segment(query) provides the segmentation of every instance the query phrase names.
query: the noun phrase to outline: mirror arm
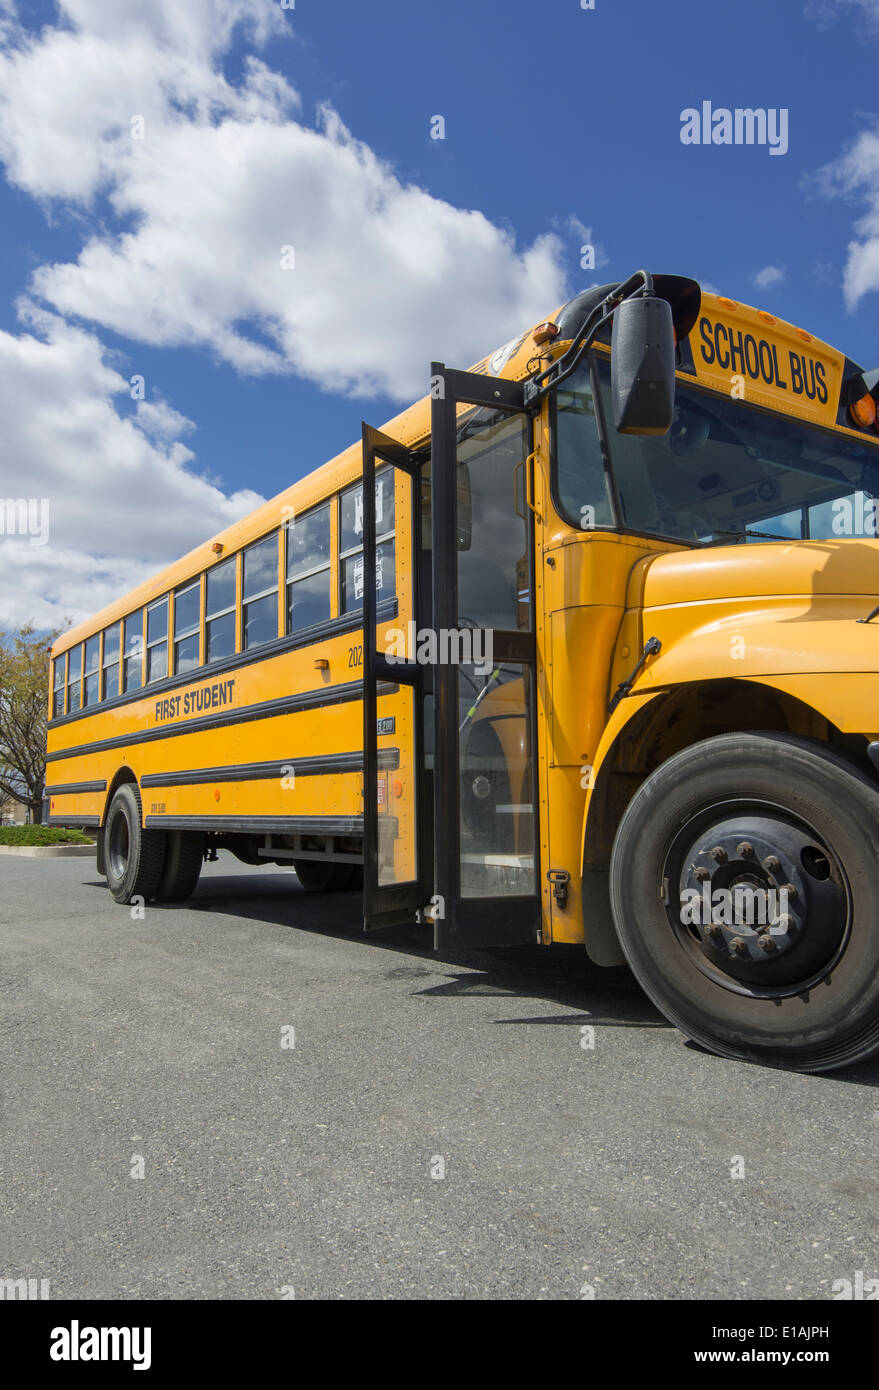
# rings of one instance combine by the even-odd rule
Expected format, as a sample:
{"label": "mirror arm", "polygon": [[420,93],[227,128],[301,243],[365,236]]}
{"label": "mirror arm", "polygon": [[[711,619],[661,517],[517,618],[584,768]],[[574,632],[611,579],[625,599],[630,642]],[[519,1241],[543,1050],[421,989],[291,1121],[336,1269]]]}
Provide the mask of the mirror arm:
{"label": "mirror arm", "polygon": [[534,377],[524,383],[524,399],[526,406],[533,406],[574,372],[593,342],[599,330],[612,316],[621,303],[630,298],[654,294],[653,275],[640,269],[622,283],[603,300],[592,311],[563,355]]}

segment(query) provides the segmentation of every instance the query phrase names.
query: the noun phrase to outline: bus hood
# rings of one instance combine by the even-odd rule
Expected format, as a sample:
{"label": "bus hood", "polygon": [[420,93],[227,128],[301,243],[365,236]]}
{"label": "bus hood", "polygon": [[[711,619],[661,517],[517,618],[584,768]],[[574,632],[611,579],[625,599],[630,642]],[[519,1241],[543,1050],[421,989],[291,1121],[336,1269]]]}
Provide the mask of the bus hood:
{"label": "bus hood", "polygon": [[866,616],[873,604],[868,600],[879,602],[879,540],[844,539],[749,543],[674,552],[659,556],[646,567],[642,604],[645,610],[696,604],[722,604],[735,600],[770,601],[789,596],[813,601],[820,609],[842,607],[854,617]]}
{"label": "bus hood", "polygon": [[[662,644],[658,654],[649,657],[633,688],[635,694],[679,684],[727,679],[754,680],[782,689],[815,708],[843,730],[879,735],[879,615],[873,623],[860,623],[879,603],[879,541],[850,539],[748,544],[669,553],[645,562],[641,571],[642,641],[655,637]],[[637,608],[639,596],[630,589],[629,608]],[[625,663],[619,658],[617,668],[625,673]]]}

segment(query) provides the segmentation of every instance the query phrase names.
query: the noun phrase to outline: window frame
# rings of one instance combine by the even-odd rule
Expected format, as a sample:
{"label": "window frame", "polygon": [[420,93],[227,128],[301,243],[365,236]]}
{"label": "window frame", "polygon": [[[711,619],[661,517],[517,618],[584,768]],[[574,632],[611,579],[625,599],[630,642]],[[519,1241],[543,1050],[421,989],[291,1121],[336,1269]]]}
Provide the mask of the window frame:
{"label": "window frame", "polygon": [[[144,606],[145,608],[144,659],[144,688],[150,685],[154,685],[168,678],[169,672],[168,664],[171,626],[170,592]],[[150,613],[159,609],[164,603],[166,612],[166,628],[164,637],[149,641],[149,617]],[[150,651],[165,645],[165,670],[163,675],[151,679],[149,674],[150,666]]]}
{"label": "window frame", "polygon": [[[319,621],[330,621],[333,616],[333,570],[334,566],[333,551],[333,498],[327,498],[297,516],[293,516],[284,524],[283,533],[282,559],[284,579],[284,631],[286,636],[293,636],[319,624],[310,624],[296,629],[292,624],[292,612],[290,600],[291,591],[296,584],[325,572],[328,578],[327,618]],[[289,572],[291,534],[294,527],[307,521],[321,511],[325,511],[327,516],[328,549],[326,561],[304,570],[291,577]]]}
{"label": "window frame", "polygon": [[[68,649],[67,656],[66,713],[76,713],[82,710],[83,652],[83,643],[81,642]],[[76,680],[71,680],[71,659],[74,653],[78,653],[78,664],[79,668]],[[77,704],[73,706],[70,697],[70,692],[74,685],[78,685],[78,695]]]}
{"label": "window frame", "polygon": [[[63,717],[66,712],[66,695],[68,663],[67,659],[68,653],[64,652],[53,659],[52,713],[52,719]],[[60,709],[56,709],[57,697],[60,692]],[[57,680],[60,672],[61,680]]]}
{"label": "window frame", "polygon": [[[282,550],[280,542],[281,527],[259,538],[239,551],[241,558],[240,566],[241,572],[238,610],[241,638],[240,652],[256,649],[278,639],[280,622],[280,581],[282,557]],[[275,542],[276,561],[274,585],[245,597],[246,573],[246,558],[248,554],[265,545],[273,538]],[[246,619],[247,609],[254,604],[263,601],[273,595],[276,597],[274,637],[248,645]]]}
{"label": "window frame", "polygon": [[[213,621],[232,615],[233,621],[232,655],[238,654],[238,614],[239,602],[238,553],[218,559],[218,562],[204,573],[203,614],[204,641],[203,650],[203,664],[211,665],[210,646],[210,626]],[[232,602],[224,608],[213,611],[208,609],[209,598],[210,578],[224,566],[230,566],[233,577],[233,586]],[[213,660],[222,660],[227,658],[220,657]]]}
{"label": "window frame", "polygon": [[[345,561],[363,554],[363,539],[359,545],[342,550],[343,524],[343,501],[349,495],[363,489],[362,475],[359,480],[340,490],[337,496],[338,553],[336,563],[338,579],[338,610],[340,616],[362,613],[364,605],[362,599],[360,604],[349,608],[345,606]],[[389,531],[379,532],[377,527],[375,542],[377,552],[379,547],[391,540],[394,544],[394,568],[395,576],[394,595],[396,591],[396,564],[397,506],[394,468],[389,464],[384,464],[375,474],[376,486],[385,475],[390,475],[393,483],[392,490],[394,505],[394,525]]]}
{"label": "window frame", "polygon": [[[188,675],[203,664],[202,642],[203,612],[205,600],[205,586],[203,582],[203,575],[200,574],[193,579],[186,581],[173,591],[173,636],[169,629],[169,676]],[[177,628],[178,598],[194,590],[198,593],[198,609],[195,623],[179,633]],[[184,672],[180,672],[178,662],[178,644],[194,636],[198,638],[198,650],[195,666]]]}
{"label": "window frame", "polygon": [[[103,669],[102,662],[103,640],[103,632],[98,632],[83,642],[83,671],[82,708],[92,708],[101,703],[101,689]],[[88,682],[90,677],[97,679],[97,698],[91,702],[87,697]],[[88,667],[88,658],[89,646],[93,644],[97,644],[96,663],[94,669],[90,671]]]}
{"label": "window frame", "polygon": [[[145,606],[125,616],[122,622],[120,645],[120,658],[121,662],[120,679],[124,684],[124,689],[120,689],[120,694],[145,690],[145,662],[146,658],[145,635]],[[126,641],[126,629],[129,622],[135,621],[139,615],[140,621],[140,633],[134,635],[139,637],[139,649],[127,656]],[[141,664],[140,679],[138,686],[129,687],[127,666],[129,661],[134,661],[139,655]]]}
{"label": "window frame", "polygon": [[[101,659],[101,671],[100,702],[105,702],[109,699],[117,698],[122,692],[122,654],[123,638],[121,620],[116,620],[118,622],[109,624],[102,632]],[[115,660],[107,660],[107,636],[115,627],[118,637],[118,646]],[[117,690],[115,696],[108,696],[106,690],[106,673],[115,666],[117,670]]]}

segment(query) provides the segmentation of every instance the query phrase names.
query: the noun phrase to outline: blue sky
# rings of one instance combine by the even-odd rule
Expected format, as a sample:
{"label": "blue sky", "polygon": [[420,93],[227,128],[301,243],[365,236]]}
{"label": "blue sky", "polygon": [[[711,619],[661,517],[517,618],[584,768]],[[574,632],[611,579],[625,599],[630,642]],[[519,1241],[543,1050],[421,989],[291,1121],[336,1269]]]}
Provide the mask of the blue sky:
{"label": "blue sky", "polygon": [[[698,1],[600,0],[588,11],[576,0],[447,0],[441,5],[298,0],[292,12],[269,0],[124,0],[0,0],[0,152],[7,177],[0,186],[0,321],[7,363],[0,496],[21,495],[23,471],[57,505],[50,545],[38,555],[16,547],[15,584],[1,583],[0,624],[31,615],[48,625],[59,607],[45,595],[59,569],[67,576],[66,613],[84,614],[231,518],[329,458],[358,436],[362,417],[380,424],[423,388],[432,356],[465,366],[589,283],[622,278],[638,266],[692,275],[724,293],[771,309],[842,348],[868,368],[879,364],[879,188],[876,131],[879,0],[745,0],[723,7]],[[789,109],[790,150],[781,158],[760,147],[686,147],[680,142],[681,110],[702,104]],[[297,264],[284,282],[271,280],[287,225]],[[578,266],[586,228],[601,257],[596,273]],[[119,389],[135,372],[145,377],[145,409]],[[136,147],[124,126],[143,106],[148,137]],[[446,120],[446,139],[429,138],[433,115]],[[165,506],[149,514],[164,486]]]}

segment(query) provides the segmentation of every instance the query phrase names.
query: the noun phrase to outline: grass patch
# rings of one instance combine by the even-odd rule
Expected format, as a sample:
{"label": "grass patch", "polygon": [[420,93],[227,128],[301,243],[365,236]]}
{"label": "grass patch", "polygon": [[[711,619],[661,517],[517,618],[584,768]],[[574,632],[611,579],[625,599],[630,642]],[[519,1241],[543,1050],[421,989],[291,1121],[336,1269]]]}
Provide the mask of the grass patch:
{"label": "grass patch", "polygon": [[74,829],[53,828],[36,825],[0,827],[0,846],[48,846],[64,844],[75,844],[82,845],[95,843],[92,838]]}

